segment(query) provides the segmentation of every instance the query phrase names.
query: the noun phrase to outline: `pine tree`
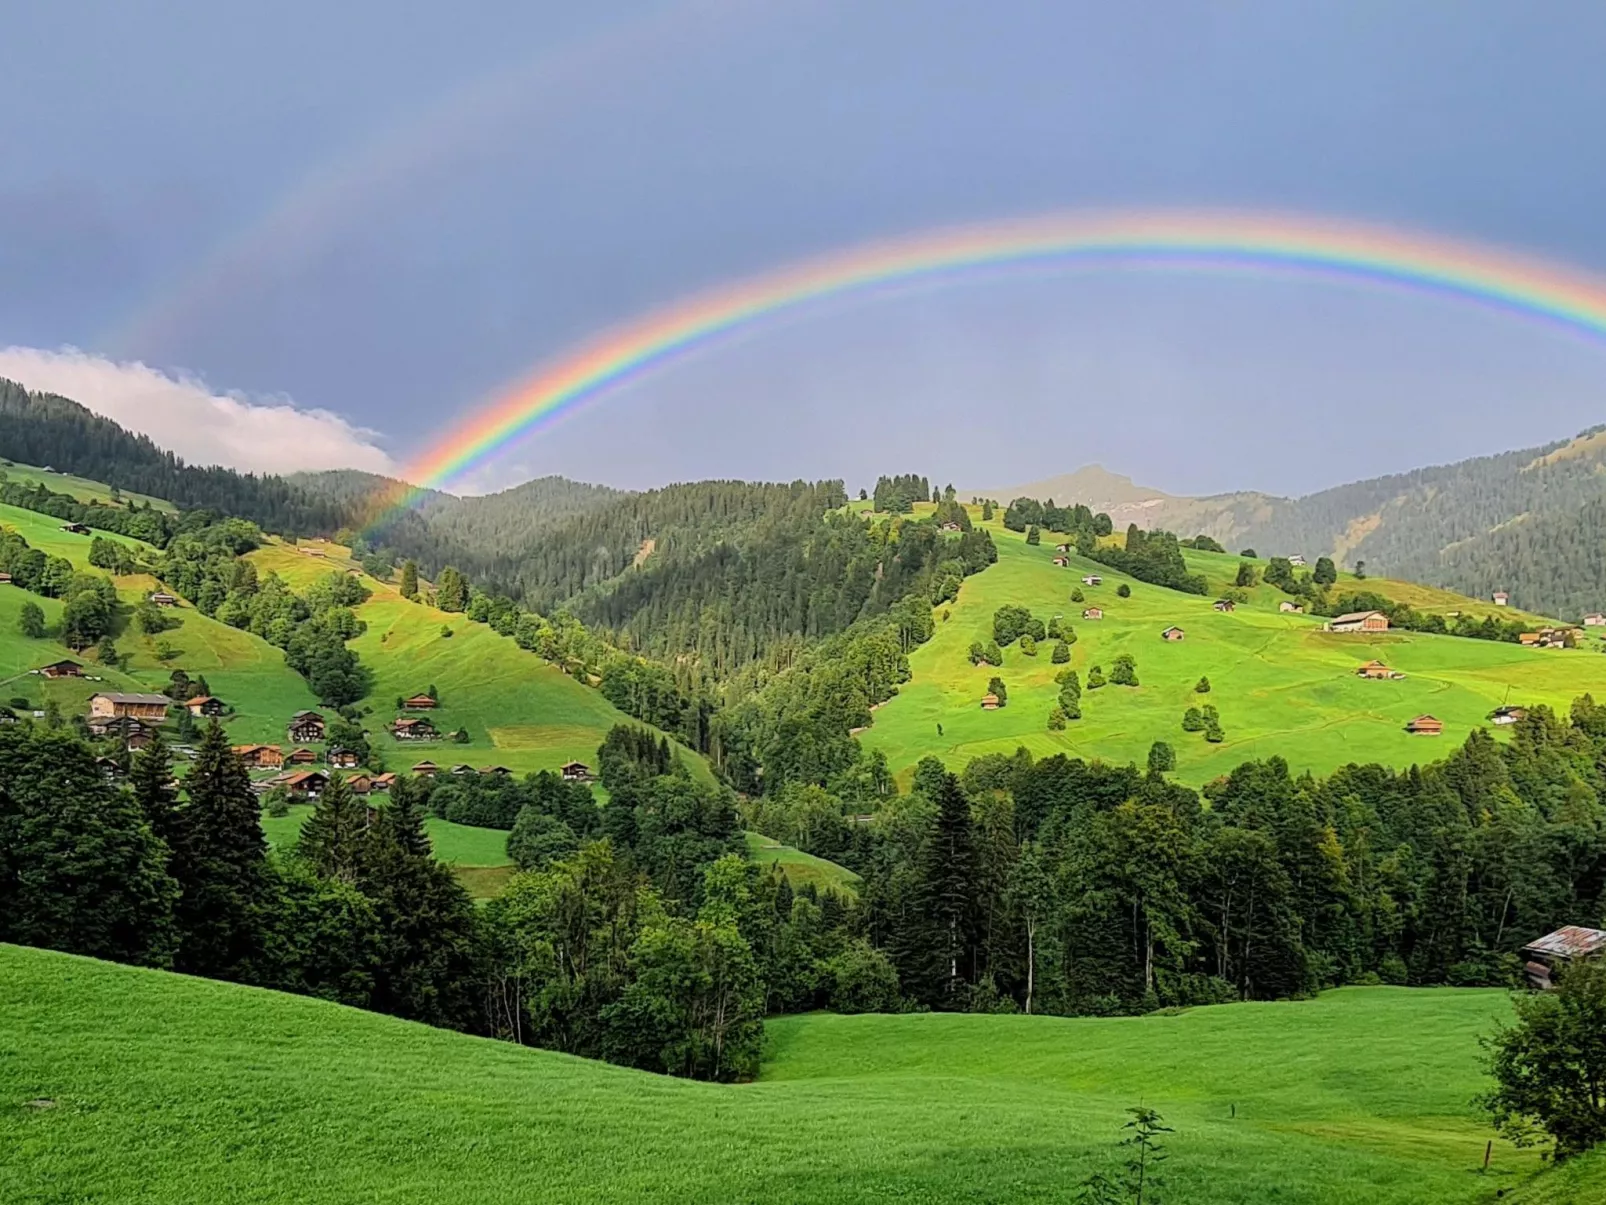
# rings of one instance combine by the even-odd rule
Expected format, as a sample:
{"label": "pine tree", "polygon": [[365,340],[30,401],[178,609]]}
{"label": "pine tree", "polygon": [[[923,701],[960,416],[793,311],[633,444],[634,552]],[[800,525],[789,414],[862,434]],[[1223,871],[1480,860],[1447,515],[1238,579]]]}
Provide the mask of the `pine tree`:
{"label": "pine tree", "polygon": [[221,726],[214,720],[203,732],[195,761],[185,783],[189,804],[178,811],[171,867],[182,893],[175,913],[181,936],[174,969],[210,977],[252,981],[264,976],[267,929],[277,893],[268,860],[257,802],[245,767],[231,750]]}
{"label": "pine tree", "polygon": [[404,598],[410,601],[416,601],[418,594],[418,567],[416,561],[409,559],[404,562],[401,570],[400,593]]}
{"label": "pine tree", "polygon": [[[171,758],[161,734],[153,733],[149,746],[133,755],[129,777],[130,787],[151,831],[171,848],[175,843],[180,821],[177,814],[177,797],[174,789]],[[189,716],[185,710],[181,715]]]}
{"label": "pine tree", "polygon": [[299,848],[302,855],[325,877],[348,883],[358,879],[366,822],[366,809],[351,790],[343,775],[335,774],[321,794],[313,811],[301,830]]}
{"label": "pine tree", "polygon": [[974,981],[977,910],[976,889],[979,868],[969,802],[956,775],[944,772],[934,794],[938,810],[918,866],[915,915],[921,932],[923,982],[914,985],[933,1006],[960,1009],[966,1007],[966,988]]}
{"label": "pine tree", "polygon": [[398,778],[392,786],[390,804],[384,819],[391,838],[405,853],[421,857],[431,856],[432,848],[424,823],[425,818],[421,805],[422,785],[411,778]]}

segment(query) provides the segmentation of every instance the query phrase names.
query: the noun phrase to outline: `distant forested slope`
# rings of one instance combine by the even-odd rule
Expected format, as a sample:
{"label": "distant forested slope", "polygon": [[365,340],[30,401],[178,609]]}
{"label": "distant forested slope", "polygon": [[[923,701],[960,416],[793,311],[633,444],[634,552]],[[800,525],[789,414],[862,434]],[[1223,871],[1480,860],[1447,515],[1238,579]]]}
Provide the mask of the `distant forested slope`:
{"label": "distant forested slope", "polygon": [[165,499],[184,510],[205,509],[252,520],[268,530],[288,535],[332,533],[344,519],[341,507],[332,499],[316,495],[277,476],[244,474],[226,468],[190,466],[143,435],[138,435],[62,396],[31,392],[12,381],[0,377],[0,457],[93,479],[129,492]]}

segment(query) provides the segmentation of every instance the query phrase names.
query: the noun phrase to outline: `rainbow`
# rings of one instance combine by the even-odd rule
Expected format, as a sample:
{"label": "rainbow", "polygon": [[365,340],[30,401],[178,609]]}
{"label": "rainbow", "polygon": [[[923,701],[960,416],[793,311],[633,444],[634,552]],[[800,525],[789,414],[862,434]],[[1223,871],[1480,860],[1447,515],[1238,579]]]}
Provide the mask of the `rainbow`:
{"label": "rainbow", "polygon": [[1023,267],[1061,269],[1153,266],[1281,273],[1312,273],[1461,299],[1543,321],[1595,338],[1606,338],[1606,281],[1495,248],[1390,229],[1274,213],[1160,212],[1064,215],[950,229],[848,249],[689,297],[608,332],[537,369],[451,430],[408,467],[405,477],[416,486],[394,500],[393,508],[407,505],[421,488],[446,488],[516,439],[708,343],[804,307],[897,287],[942,285],[974,275]]}

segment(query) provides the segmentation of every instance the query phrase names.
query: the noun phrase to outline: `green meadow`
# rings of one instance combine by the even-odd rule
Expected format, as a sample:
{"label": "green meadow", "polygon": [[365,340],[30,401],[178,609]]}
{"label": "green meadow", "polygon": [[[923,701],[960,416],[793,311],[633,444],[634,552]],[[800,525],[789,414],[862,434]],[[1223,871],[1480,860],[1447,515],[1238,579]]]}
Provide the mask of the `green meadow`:
{"label": "green meadow", "polygon": [[[499,894],[514,869],[506,851],[507,832],[501,830],[458,824],[431,815],[424,820],[435,858],[449,865],[475,898],[487,898]],[[312,810],[310,803],[291,806],[289,814],[278,818],[264,813],[261,824],[271,846],[283,849],[293,845]]]}
{"label": "green meadow", "polygon": [[[1213,593],[1197,597],[1146,584],[1071,554],[1069,567],[1056,567],[1054,537],[1035,547],[995,522],[989,525],[999,551],[999,563],[965,580],[956,602],[938,609],[935,637],[910,655],[912,681],[874,712],[873,725],[859,736],[868,747],[882,750],[905,781],[918,759],[933,752],[955,766],[978,755],[1027,748],[1036,756],[1066,755],[1142,764],[1153,741],[1167,740],[1177,753],[1177,777],[1199,786],[1248,759],[1280,755],[1297,771],[1327,772],[1345,763],[1375,761],[1400,767],[1442,756],[1504,702],[1564,708],[1586,690],[1606,699],[1606,659],[1595,637],[1578,650],[1542,650],[1443,635],[1326,633],[1321,618],[1278,612],[1284,593],[1261,584],[1231,613],[1216,612],[1211,605],[1232,582],[1240,558],[1234,555],[1186,552],[1190,570],[1209,577]],[[991,641],[993,611],[1006,604],[1024,605],[1045,622],[1057,614],[1077,633],[1070,664],[1082,676],[1082,718],[1058,733],[1046,729],[1058,692],[1051,640],[1027,657],[1017,643],[1005,648],[1003,668],[969,664],[969,645]],[[1338,589],[1370,589],[1428,612],[1497,613],[1492,605],[1414,584],[1343,576]],[[1088,671],[1125,652],[1135,658],[1140,686],[1086,689]],[[1226,740],[1216,745],[1180,728],[1184,709],[1207,702],[1218,708]],[[1442,738],[1411,736],[1403,730],[1408,720],[1426,712],[1445,722]],[[1374,658],[1407,675],[1400,681],[1360,680],[1355,667]],[[995,673],[1007,687],[1007,706],[984,712],[979,703]],[[1182,642],[1165,642],[1160,634],[1173,624],[1185,630]],[[1088,606],[1103,608],[1103,620],[1082,619]],[[1498,613],[1539,623],[1540,618],[1501,608]],[[1085,573],[1103,576],[1097,588],[1081,584]],[[1194,693],[1200,677],[1209,677],[1210,693]],[[1081,589],[1086,602],[1071,602],[1072,589]],[[1117,596],[1123,582],[1131,587],[1130,598]]]}
{"label": "green meadow", "polygon": [[1228,1005],[1138,1018],[1088,1019],[938,1014],[786,1017],[769,1021],[767,1055],[757,1082],[733,1087],[688,1082],[442,1031],[314,1000],[17,947],[0,947],[0,1201],[177,1205],[223,1201],[320,1205],[365,1200],[442,1202],[627,1202],[1068,1201],[1088,1173],[1111,1168],[1126,1109],[1141,1102],[1160,1111],[1170,1127],[1164,1201],[1199,1205],[1274,1201],[1292,1205],[1401,1205],[1493,1202],[1499,1194],[1535,1205],[1603,1200],[1606,1164],[1596,1155],[1552,1174],[1535,1154],[1495,1141],[1489,1172],[1479,1171],[1490,1132],[1468,1102],[1482,1088],[1477,1039],[1510,1010],[1498,990],[1346,988],[1307,1002]]}
{"label": "green meadow", "polygon": [[[635,723],[599,694],[485,625],[401,598],[396,586],[364,574],[363,581],[374,595],[356,611],[368,629],[350,645],[374,674],[374,687],[361,706],[372,710],[366,725],[394,771],[426,759],[443,766],[465,763],[475,766],[502,765],[518,773],[557,768],[571,759],[594,764],[596,751],[607,731],[617,723]],[[357,568],[343,548],[330,544],[314,545],[325,555],[313,557],[275,540],[250,555],[261,571],[274,570],[297,588],[304,588],[325,573]],[[395,701],[424,691],[434,684],[440,704],[430,717],[446,736],[466,728],[469,742],[396,743],[383,729],[399,714]],[[680,753],[699,776],[711,777],[702,758],[682,747]]]}
{"label": "green meadow", "polygon": [[856,896],[860,876],[838,864],[783,844],[758,832],[747,831],[745,836],[748,859],[762,867],[779,866],[793,889],[811,884],[821,891],[831,890],[846,896]]}

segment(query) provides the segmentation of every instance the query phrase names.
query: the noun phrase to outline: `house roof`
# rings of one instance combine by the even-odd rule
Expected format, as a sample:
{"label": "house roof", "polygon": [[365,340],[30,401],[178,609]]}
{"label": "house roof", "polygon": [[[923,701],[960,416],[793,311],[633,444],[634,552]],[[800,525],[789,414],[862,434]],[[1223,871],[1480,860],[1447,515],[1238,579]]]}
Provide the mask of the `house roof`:
{"label": "house roof", "polygon": [[312,719],[321,721],[324,717],[319,712],[308,710],[301,710],[293,714],[292,720]]}
{"label": "house roof", "polygon": [[1375,610],[1366,610],[1338,615],[1333,618],[1332,623],[1358,622],[1372,616],[1382,616],[1382,612]]}
{"label": "house roof", "polygon": [[231,751],[237,755],[242,755],[258,751],[270,751],[276,753],[281,752],[279,746],[266,744],[244,744],[231,747]]}
{"label": "house roof", "polygon": [[1575,958],[1601,952],[1606,949],[1606,931],[1578,926],[1565,926],[1530,943],[1523,948],[1524,953],[1544,954],[1564,958]]}
{"label": "house roof", "polygon": [[221,702],[221,700],[209,695],[193,696],[185,701],[185,706],[191,706],[203,704],[211,702]]}
{"label": "house roof", "polygon": [[43,669],[53,669],[68,668],[81,669],[82,665],[74,660],[68,659],[64,659],[51,663],[41,667]]}
{"label": "house roof", "polygon": [[993,693],[989,693],[982,696],[981,701],[984,704],[991,702],[995,704],[999,701],[998,696]]}
{"label": "house roof", "polygon": [[1387,667],[1385,663],[1379,660],[1374,659],[1363,664],[1359,667],[1361,670],[1380,669],[1386,669]]}
{"label": "house roof", "polygon": [[159,705],[165,707],[171,704],[172,700],[167,696],[159,694],[108,692],[97,692],[92,698],[104,698],[114,703],[155,706]]}
{"label": "house roof", "polygon": [[1429,726],[1438,726],[1442,727],[1443,722],[1436,717],[1428,714],[1423,714],[1413,718],[1406,727]]}
{"label": "house roof", "polygon": [[560,769],[565,770],[571,770],[575,769],[587,771],[588,767],[586,763],[576,761],[572,761],[563,765]]}
{"label": "house roof", "polygon": [[1168,636],[1174,633],[1181,635],[1185,634],[1183,628],[1174,625],[1167,628],[1162,632],[1162,636]]}
{"label": "house roof", "polygon": [[311,779],[315,778],[327,781],[329,777],[321,771],[315,770],[304,770],[295,772],[282,776],[281,780],[285,786],[297,786],[302,785]]}
{"label": "house roof", "polygon": [[415,772],[421,769],[438,769],[437,765],[431,761],[426,760],[414,764],[412,768]]}

